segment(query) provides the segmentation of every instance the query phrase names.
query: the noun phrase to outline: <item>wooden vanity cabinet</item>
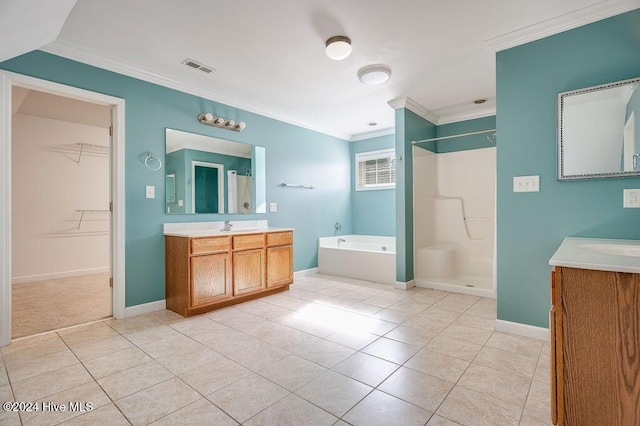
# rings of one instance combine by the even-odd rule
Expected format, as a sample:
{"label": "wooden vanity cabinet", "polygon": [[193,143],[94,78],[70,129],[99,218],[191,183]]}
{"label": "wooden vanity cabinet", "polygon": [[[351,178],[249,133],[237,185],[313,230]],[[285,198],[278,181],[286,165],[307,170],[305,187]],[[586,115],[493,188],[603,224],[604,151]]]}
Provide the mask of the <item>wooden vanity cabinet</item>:
{"label": "wooden vanity cabinet", "polygon": [[265,289],[265,275],[266,263],[265,240],[265,234],[252,234],[250,235],[239,235],[233,237],[233,292],[234,296],[258,292]]}
{"label": "wooden vanity cabinet", "polygon": [[266,284],[268,288],[277,287],[293,283],[293,236],[291,232],[278,232],[267,234],[267,257],[268,261],[267,276],[267,280]]}
{"label": "wooden vanity cabinet", "polygon": [[184,316],[195,315],[223,307],[286,290],[293,281],[293,231],[279,231],[248,234],[198,237],[165,236],[165,278],[166,308]]}
{"label": "wooden vanity cabinet", "polygon": [[555,266],[551,276],[551,307],[550,318],[551,344],[551,389],[552,423],[559,425],[640,425],[640,274],[590,270]]}

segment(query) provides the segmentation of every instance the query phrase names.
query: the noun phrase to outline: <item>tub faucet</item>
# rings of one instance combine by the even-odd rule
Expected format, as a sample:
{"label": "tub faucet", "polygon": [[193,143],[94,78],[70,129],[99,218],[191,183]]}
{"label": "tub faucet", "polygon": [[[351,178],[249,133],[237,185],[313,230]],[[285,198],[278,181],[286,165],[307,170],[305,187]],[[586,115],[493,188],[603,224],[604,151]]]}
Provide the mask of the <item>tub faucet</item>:
{"label": "tub faucet", "polygon": [[232,226],[233,226],[228,219],[224,223],[224,227],[219,231],[230,231]]}
{"label": "tub faucet", "polygon": [[345,242],[346,242],[346,240],[341,238],[338,238],[338,243]]}

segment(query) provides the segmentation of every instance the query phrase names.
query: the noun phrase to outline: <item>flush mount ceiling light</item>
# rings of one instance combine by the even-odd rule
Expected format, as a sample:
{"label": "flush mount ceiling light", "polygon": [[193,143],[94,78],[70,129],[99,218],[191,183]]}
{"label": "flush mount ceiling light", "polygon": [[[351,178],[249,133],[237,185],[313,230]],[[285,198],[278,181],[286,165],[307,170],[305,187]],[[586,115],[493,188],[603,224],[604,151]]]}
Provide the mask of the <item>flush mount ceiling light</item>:
{"label": "flush mount ceiling light", "polygon": [[391,71],[388,67],[381,65],[374,65],[372,66],[368,66],[363,68],[358,71],[358,77],[361,83],[368,85],[376,85],[381,84],[385,82],[389,79],[391,75]]}
{"label": "flush mount ceiling light", "polygon": [[328,57],[334,60],[342,60],[348,57],[352,51],[351,41],[348,37],[344,36],[333,36],[326,41],[326,53]]}
{"label": "flush mount ceiling light", "polygon": [[236,122],[233,120],[228,120],[221,117],[217,117],[210,113],[202,113],[198,115],[198,120],[203,124],[225,129],[237,131],[242,131],[247,125],[243,122]]}

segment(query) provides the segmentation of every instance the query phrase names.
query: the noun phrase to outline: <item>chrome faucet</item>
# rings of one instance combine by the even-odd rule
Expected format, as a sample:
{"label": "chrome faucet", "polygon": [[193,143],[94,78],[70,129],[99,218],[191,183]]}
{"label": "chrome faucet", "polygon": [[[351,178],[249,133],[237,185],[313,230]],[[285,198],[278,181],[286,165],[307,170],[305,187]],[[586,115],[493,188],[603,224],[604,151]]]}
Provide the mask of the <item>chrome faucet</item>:
{"label": "chrome faucet", "polygon": [[233,226],[228,219],[224,223],[224,227],[219,231],[230,231],[232,226]]}
{"label": "chrome faucet", "polygon": [[338,238],[338,244],[342,242],[346,242],[346,240],[341,238]]}

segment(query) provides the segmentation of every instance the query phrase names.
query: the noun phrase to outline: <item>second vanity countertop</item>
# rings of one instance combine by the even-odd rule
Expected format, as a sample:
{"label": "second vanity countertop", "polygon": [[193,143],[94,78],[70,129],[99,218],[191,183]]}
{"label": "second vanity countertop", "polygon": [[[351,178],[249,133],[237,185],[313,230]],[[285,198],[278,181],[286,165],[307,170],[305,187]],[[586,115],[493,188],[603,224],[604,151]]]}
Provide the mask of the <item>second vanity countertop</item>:
{"label": "second vanity countertop", "polygon": [[285,231],[293,231],[293,228],[286,228],[272,227],[268,226],[268,221],[264,220],[250,221],[231,221],[232,228],[228,231],[224,231],[220,230],[226,225],[223,221],[207,222],[169,223],[165,223],[163,227],[163,232],[165,236],[189,237],[194,238],[212,236],[237,235]]}
{"label": "second vanity countertop", "polygon": [[567,237],[562,243],[549,262],[550,265],[584,269],[633,273],[640,273],[640,240],[629,240],[594,238]]}

